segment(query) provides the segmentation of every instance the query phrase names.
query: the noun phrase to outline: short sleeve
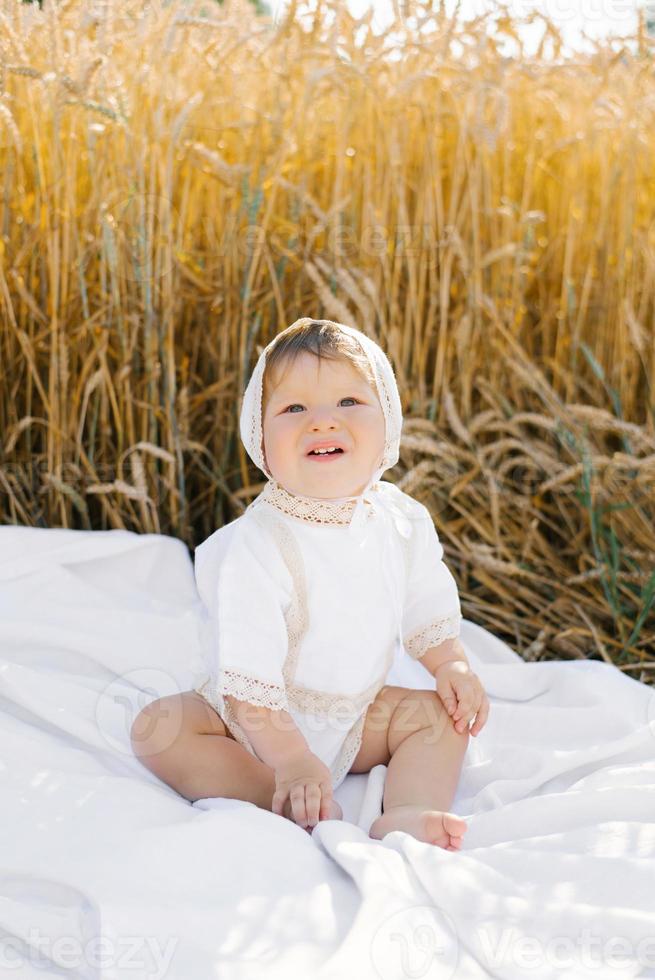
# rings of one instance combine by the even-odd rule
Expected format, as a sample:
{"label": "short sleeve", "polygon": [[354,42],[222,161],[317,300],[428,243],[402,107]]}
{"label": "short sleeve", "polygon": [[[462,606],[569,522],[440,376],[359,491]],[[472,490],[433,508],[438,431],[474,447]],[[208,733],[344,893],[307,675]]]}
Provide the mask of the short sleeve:
{"label": "short sleeve", "polygon": [[411,520],[412,530],[409,552],[408,573],[402,622],[402,639],[405,650],[414,659],[418,659],[431,648],[437,646],[446,639],[459,637],[461,618],[461,610],[457,586],[454,577],[443,560],[443,547],[438,537],[431,514],[425,506],[417,501],[413,501],[418,509],[415,519]]}
{"label": "short sleeve", "polygon": [[198,591],[208,611],[211,624],[209,649],[210,693],[223,695],[228,694],[252,704],[278,710],[289,710],[283,668],[288,652],[288,634],[284,612],[290,600],[288,573],[275,542],[265,529],[255,522],[242,517],[220,529],[196,549],[194,567]]}

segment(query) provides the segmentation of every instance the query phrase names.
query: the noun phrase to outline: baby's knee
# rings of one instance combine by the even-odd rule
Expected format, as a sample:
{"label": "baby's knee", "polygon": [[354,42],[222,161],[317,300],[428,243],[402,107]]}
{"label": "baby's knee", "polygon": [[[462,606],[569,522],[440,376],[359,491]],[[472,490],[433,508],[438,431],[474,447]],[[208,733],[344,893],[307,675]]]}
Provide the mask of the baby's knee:
{"label": "baby's knee", "polygon": [[183,726],[182,706],[178,696],[159,698],[145,706],[138,714],[131,725],[130,736],[132,748],[136,755],[145,762],[148,757],[164,752],[173,745],[181,733]]}
{"label": "baby's knee", "polygon": [[429,729],[433,738],[437,738],[451,729],[458,737],[452,721],[436,691],[419,689],[408,691],[404,698],[396,705],[390,721],[389,730],[389,747],[392,752],[410,735],[418,731]]}

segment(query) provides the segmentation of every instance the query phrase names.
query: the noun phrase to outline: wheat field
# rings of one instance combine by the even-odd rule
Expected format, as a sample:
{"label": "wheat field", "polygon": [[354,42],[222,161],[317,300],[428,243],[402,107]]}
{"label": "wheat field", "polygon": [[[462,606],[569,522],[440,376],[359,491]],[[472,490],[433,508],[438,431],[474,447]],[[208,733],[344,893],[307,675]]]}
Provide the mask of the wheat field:
{"label": "wheat field", "polygon": [[[217,527],[239,515],[264,484],[238,439],[238,402],[259,352],[275,334],[300,316],[328,317],[357,326],[382,344],[396,371],[405,418],[400,462],[383,476],[429,506],[459,587],[464,615],[502,637],[525,659],[600,658],[649,683],[655,668],[655,103],[654,42],[642,24],[636,37],[598,45],[593,55],[558,60],[562,38],[547,20],[543,48],[533,56],[505,57],[486,17],[459,25],[429,2],[399,5],[394,29],[379,37],[332,0],[304,19],[296,2],[278,22],[259,15],[246,0],[167,2],[44,0],[43,7],[0,0],[0,522],[7,524],[172,534],[193,548]],[[503,35],[520,41],[513,18],[498,4],[495,21]]]}

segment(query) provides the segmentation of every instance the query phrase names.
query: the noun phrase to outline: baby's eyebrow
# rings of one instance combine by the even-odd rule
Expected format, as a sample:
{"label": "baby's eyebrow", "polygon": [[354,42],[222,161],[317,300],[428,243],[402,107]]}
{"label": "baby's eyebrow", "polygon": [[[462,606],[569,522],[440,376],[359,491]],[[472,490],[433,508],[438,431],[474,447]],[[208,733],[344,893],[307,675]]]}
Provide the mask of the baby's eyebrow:
{"label": "baby's eyebrow", "polygon": [[[273,393],[271,397],[271,401],[285,401],[294,398],[303,398],[312,392],[303,392],[292,389],[280,390]],[[357,392],[363,394],[370,395],[372,391],[368,387],[357,382],[349,383],[347,382],[334,389],[335,394],[340,392],[345,393]]]}

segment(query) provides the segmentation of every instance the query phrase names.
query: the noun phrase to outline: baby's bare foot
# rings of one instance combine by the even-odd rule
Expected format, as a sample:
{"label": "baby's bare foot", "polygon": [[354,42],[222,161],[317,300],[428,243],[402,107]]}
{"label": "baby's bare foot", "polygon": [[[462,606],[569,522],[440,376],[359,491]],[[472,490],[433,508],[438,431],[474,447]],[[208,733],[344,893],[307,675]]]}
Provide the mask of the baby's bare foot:
{"label": "baby's bare foot", "polygon": [[[328,819],[341,820],[343,817],[343,812],[339,803],[333,798],[328,806],[328,815],[322,819]],[[293,820],[291,800],[288,797],[283,806],[283,816],[289,819]],[[304,828],[311,834],[313,827],[309,826]]]}
{"label": "baby's bare foot", "polygon": [[462,839],[467,827],[466,821],[453,813],[427,809],[423,806],[409,805],[391,807],[374,821],[369,831],[369,836],[375,839],[382,839],[389,831],[400,830],[406,832],[421,841],[434,844],[448,850],[460,850],[462,843]]}

